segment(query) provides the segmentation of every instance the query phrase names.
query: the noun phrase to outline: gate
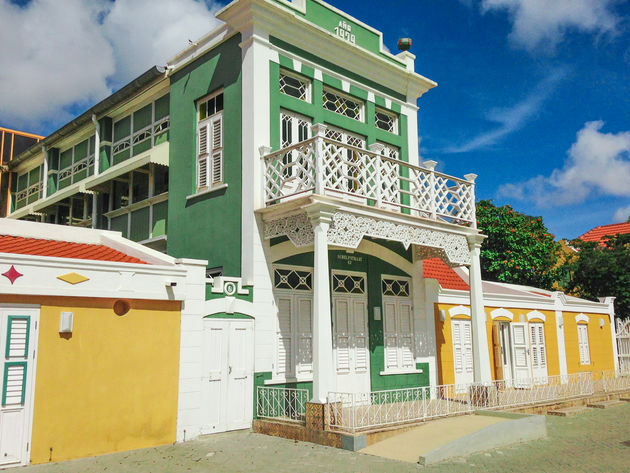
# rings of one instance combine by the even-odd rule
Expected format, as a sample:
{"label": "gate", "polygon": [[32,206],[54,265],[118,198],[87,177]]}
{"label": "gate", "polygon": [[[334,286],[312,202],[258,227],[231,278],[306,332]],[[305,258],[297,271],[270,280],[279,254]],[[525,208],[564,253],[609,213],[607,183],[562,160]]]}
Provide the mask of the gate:
{"label": "gate", "polygon": [[616,335],[618,352],[619,372],[626,373],[630,372],[630,320],[623,320],[617,319],[617,326]]}

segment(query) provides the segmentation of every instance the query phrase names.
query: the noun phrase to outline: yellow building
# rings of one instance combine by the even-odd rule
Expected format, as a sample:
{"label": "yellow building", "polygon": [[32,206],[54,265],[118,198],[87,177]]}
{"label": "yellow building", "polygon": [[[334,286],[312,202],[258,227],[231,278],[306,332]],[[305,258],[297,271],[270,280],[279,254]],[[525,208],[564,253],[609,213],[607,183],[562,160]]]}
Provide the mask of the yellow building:
{"label": "yellow building", "polygon": [[121,238],[119,233],[68,227],[51,231],[51,225],[0,219],[0,352],[4,354],[2,370],[2,402],[0,408],[0,466],[49,462],[176,442],[182,302],[191,300],[190,275],[197,275],[203,284],[205,262],[187,261],[185,265],[167,256]]}

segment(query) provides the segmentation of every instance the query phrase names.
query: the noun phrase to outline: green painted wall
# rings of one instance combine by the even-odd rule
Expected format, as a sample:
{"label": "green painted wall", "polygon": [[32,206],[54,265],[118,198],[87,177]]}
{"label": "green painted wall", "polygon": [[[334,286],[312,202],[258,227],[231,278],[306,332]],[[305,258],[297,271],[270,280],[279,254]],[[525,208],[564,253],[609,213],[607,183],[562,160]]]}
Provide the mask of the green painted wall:
{"label": "green painted wall", "polygon": [[[404,68],[404,63],[382,53],[380,49],[380,36],[373,31],[361,25],[355,21],[348,15],[342,12],[338,12],[333,10],[327,6],[313,0],[306,0],[306,9],[305,14],[295,11],[298,15],[332,33],[336,34],[335,27],[338,27],[340,22],[344,22],[350,26],[349,31],[354,37],[356,45],[376,54],[392,63]],[[283,3],[276,0],[276,3]]]}
{"label": "green painted wall", "polygon": [[[380,372],[384,370],[384,351],[383,320],[374,320],[374,307],[382,307],[381,274],[411,277],[398,268],[374,256],[357,252],[349,253],[342,251],[329,251],[329,265],[331,270],[345,270],[363,272],[367,274],[368,284],[368,319],[371,391],[423,386],[429,386],[429,365],[425,363],[418,363],[416,367],[423,370],[423,373],[411,374],[381,375]],[[298,254],[274,263],[279,264],[313,267],[314,257],[313,252]]]}
{"label": "green painted wall", "polygon": [[[236,35],[197,59],[192,63],[171,75],[170,102],[170,147],[167,253],[172,256],[205,259],[209,261],[209,267],[223,266],[225,275],[240,276],[241,264],[241,146],[242,109],[241,104],[241,62],[240,35]],[[222,88],[224,92],[224,180],[229,186],[223,191],[187,200],[186,197],[196,193],[196,100]]]}

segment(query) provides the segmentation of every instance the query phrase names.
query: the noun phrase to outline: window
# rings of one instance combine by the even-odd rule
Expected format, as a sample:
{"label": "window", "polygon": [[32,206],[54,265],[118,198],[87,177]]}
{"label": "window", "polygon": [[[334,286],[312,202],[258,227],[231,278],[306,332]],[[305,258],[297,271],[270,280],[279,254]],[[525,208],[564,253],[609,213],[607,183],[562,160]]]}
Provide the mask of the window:
{"label": "window", "polygon": [[279,377],[305,377],[310,378],[312,374],[312,269],[295,267],[274,267],[274,292],[278,313],[277,319],[275,375]]}
{"label": "window", "polygon": [[311,86],[311,81],[298,75],[284,70],[280,70],[279,86],[280,92],[303,101],[310,102]]}
{"label": "window", "polygon": [[223,182],[223,129],[222,125],[223,105],[223,93],[220,92],[204,99],[198,103],[198,141],[197,164],[197,190],[209,188]]}
{"label": "window", "polygon": [[588,337],[588,326],[585,324],[580,324],[577,326],[578,332],[578,341],[579,349],[580,365],[586,365],[590,364],[590,355]]}
{"label": "window", "polygon": [[398,134],[398,118],[397,114],[391,112],[376,106],[375,113],[375,123],[376,127],[394,134]]}
{"label": "window", "polygon": [[[304,141],[311,137],[311,119],[291,112],[282,111],[280,115],[281,123],[281,148],[286,148]],[[284,173],[285,178],[296,175],[301,179],[308,166],[308,161],[304,156],[300,156],[300,149],[295,149],[285,154],[283,161],[285,166]],[[295,167],[298,172],[293,172]]]}
{"label": "window", "polygon": [[25,173],[18,175],[17,180],[16,192],[14,194],[16,210],[36,201],[42,197],[42,165],[41,165]]}
{"label": "window", "polygon": [[[327,127],[325,135],[326,138],[348,145],[349,147],[340,146],[335,144],[326,145],[330,148],[330,153],[337,156],[342,152],[345,158],[333,171],[336,175],[334,181],[341,181],[340,190],[350,192],[356,191],[362,188],[364,181],[364,177],[362,171],[362,153],[358,150],[352,148],[360,148],[365,149],[366,142],[364,138],[350,133],[344,130],[331,127]],[[342,148],[341,152],[337,148]]]}
{"label": "window", "polygon": [[382,287],[384,314],[385,371],[400,372],[415,370],[415,352],[413,314],[410,296],[410,280],[403,278],[382,277]]}
{"label": "window", "polygon": [[328,88],[323,88],[323,107],[328,110],[359,121],[363,121],[363,112],[364,106],[363,102],[358,99],[352,98],[341,93]]}

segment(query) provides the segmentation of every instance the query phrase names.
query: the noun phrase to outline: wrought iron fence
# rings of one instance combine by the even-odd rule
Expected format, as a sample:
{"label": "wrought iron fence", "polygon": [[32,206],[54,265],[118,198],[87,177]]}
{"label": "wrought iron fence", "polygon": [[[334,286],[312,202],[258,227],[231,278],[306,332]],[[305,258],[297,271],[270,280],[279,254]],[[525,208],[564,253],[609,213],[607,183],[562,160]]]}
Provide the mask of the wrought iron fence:
{"label": "wrought iron fence", "polygon": [[273,418],[279,420],[298,422],[303,422],[305,417],[306,404],[310,398],[308,389],[297,389],[278,387],[267,387],[259,386],[257,389],[257,409],[256,413],[258,418]]}
{"label": "wrought iron fence", "polygon": [[603,371],[593,372],[593,381],[596,392],[610,393],[612,392],[630,390],[630,371],[618,371],[611,370],[607,371]]}
{"label": "wrought iron fence", "polygon": [[591,373],[579,373],[563,376],[551,376],[543,378],[514,381],[510,380],[495,381],[486,385],[478,384],[444,385],[362,393],[329,392],[328,412],[329,426],[334,429],[353,432],[387,426],[469,413],[479,409],[492,409],[511,408],[539,403],[569,399],[594,393],[595,384]]}
{"label": "wrought iron fence", "polygon": [[310,193],[330,195],[354,202],[432,219],[438,219],[472,227],[476,225],[475,216],[474,175],[466,175],[467,179],[459,179],[434,171],[435,161],[427,161],[424,168],[371,151],[324,137],[322,133],[324,126],[316,125],[319,135],[262,157],[265,164],[265,204],[270,205]]}

